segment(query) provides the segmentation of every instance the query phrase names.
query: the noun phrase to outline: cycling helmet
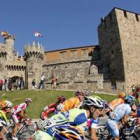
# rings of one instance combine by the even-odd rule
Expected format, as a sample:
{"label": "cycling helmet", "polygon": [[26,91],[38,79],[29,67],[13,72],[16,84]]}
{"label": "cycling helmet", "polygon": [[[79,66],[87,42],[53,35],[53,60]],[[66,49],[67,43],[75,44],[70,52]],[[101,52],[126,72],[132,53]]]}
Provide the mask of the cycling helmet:
{"label": "cycling helmet", "polygon": [[56,131],[55,136],[56,140],[61,140],[59,139],[64,140],[84,140],[85,136],[84,138],[84,133],[78,128],[73,126],[67,125],[59,125],[61,126],[57,126],[55,127]]}
{"label": "cycling helmet", "polygon": [[31,98],[26,98],[25,101],[27,103],[31,103],[32,102]]}
{"label": "cycling helmet", "polygon": [[131,105],[133,105],[135,101],[135,97],[134,97],[131,95],[127,95],[125,99],[125,102]]}
{"label": "cycling helmet", "polygon": [[58,97],[58,101],[61,102],[65,101],[67,99],[62,95]]}
{"label": "cycling helmet", "polygon": [[124,98],[125,97],[125,93],[122,92],[118,94],[119,96],[119,98]]}
{"label": "cycling helmet", "polygon": [[82,91],[78,91],[74,94],[77,96],[82,95],[80,96],[85,96],[85,95]]}
{"label": "cycling helmet", "polygon": [[109,107],[108,103],[104,100],[102,102],[105,109]]}
{"label": "cycling helmet", "polygon": [[85,94],[85,96],[88,96],[90,93],[90,91],[86,91]]}
{"label": "cycling helmet", "polygon": [[85,97],[84,104],[89,106],[93,106],[99,108],[104,108],[103,101],[97,98],[89,97]]}
{"label": "cycling helmet", "polygon": [[2,100],[0,105],[2,109],[5,108],[11,108],[12,107],[12,103],[11,102],[6,100]]}

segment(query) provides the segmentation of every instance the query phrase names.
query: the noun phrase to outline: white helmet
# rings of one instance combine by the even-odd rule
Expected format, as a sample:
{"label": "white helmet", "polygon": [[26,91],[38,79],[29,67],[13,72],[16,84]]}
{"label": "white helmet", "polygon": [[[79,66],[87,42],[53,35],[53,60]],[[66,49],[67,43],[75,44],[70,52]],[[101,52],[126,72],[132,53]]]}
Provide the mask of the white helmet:
{"label": "white helmet", "polygon": [[12,106],[12,103],[10,101],[6,101],[8,109],[9,108],[13,107]]}
{"label": "white helmet", "polygon": [[84,104],[89,106],[93,106],[99,108],[103,108],[104,106],[102,100],[99,99],[95,97],[94,98],[92,97],[85,97]]}
{"label": "white helmet", "polygon": [[2,100],[1,102],[1,106],[0,104],[1,108],[7,108],[5,107],[10,108],[12,107],[12,103],[10,101],[6,100]]}

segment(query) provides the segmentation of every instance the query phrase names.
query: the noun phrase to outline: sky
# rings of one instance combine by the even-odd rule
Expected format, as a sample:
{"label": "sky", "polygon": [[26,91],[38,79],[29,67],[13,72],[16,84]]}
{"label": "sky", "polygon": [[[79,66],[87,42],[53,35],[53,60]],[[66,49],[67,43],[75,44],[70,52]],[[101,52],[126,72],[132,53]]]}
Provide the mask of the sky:
{"label": "sky", "polygon": [[[130,11],[140,14],[140,0],[0,0],[0,31],[6,31],[16,37],[15,44],[15,51],[19,51],[19,55],[23,55],[25,46],[29,43],[32,44],[34,41],[43,45],[45,51],[57,50],[66,48],[93,45],[98,45],[98,37],[97,28],[100,23],[100,19],[105,16],[115,7],[121,8]],[[33,35],[35,31],[40,32],[43,36],[42,38],[38,38]],[[4,39],[0,36],[0,42],[4,44]]]}

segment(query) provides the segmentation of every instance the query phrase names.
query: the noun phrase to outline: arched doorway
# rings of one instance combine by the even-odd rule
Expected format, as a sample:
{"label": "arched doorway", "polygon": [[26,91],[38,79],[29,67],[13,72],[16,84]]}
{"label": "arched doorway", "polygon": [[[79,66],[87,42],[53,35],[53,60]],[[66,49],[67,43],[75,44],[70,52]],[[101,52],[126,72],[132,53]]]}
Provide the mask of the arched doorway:
{"label": "arched doorway", "polygon": [[18,76],[15,76],[11,77],[12,90],[13,89],[14,90],[18,88],[18,80],[22,77]]}

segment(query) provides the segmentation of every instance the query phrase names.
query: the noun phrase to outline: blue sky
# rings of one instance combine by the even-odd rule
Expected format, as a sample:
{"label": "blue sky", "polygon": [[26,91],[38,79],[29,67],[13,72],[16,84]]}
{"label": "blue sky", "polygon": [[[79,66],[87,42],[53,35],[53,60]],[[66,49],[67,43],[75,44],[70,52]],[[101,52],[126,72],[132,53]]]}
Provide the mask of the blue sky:
{"label": "blue sky", "polygon": [[[24,52],[24,46],[29,43],[32,44],[33,41],[41,43],[44,47],[45,51],[47,51],[65,48],[72,47],[77,47],[89,45],[98,45],[98,39],[97,28],[100,23],[100,18],[107,15],[114,7],[125,9],[129,11],[135,12],[140,14],[140,0],[0,0],[0,32],[4,30],[16,37],[15,46],[15,50],[19,52],[21,56]],[[37,31],[43,34],[43,38],[34,38],[34,31]],[[4,42],[3,38],[0,35],[0,42]]]}

